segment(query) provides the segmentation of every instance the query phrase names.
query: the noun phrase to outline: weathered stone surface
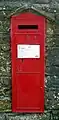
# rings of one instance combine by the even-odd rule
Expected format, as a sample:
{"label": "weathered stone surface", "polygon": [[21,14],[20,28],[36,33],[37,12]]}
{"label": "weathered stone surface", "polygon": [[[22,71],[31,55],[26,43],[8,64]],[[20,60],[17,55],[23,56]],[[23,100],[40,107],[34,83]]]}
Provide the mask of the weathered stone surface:
{"label": "weathered stone surface", "polygon": [[[47,20],[47,33],[45,47],[46,54],[45,55],[46,59],[45,78],[45,109],[44,114],[25,114],[7,113],[1,113],[0,116],[0,120],[59,120],[59,21],[59,1],[57,0],[44,0],[46,1],[40,0],[32,0],[29,1],[25,0],[21,1],[23,0],[11,1],[3,0],[3,3],[2,0],[0,2],[0,111],[2,112],[6,112],[11,111],[11,105],[12,107],[11,100],[11,92],[12,88],[11,83],[11,58],[10,51],[11,53],[10,42],[10,17],[7,17],[14,13],[15,14],[19,13],[20,11],[20,9],[18,9],[24,5],[27,8],[31,6],[33,7],[34,5],[39,11],[43,10],[44,15],[47,15],[44,13],[48,13],[48,15],[53,15],[55,18],[55,22]],[[42,4],[37,4],[39,3],[44,3]],[[16,10],[17,8],[18,10],[18,11]],[[51,13],[53,14],[50,14]]]}
{"label": "weathered stone surface", "polygon": [[59,109],[59,76],[54,76],[56,75],[52,76],[50,76],[50,75],[46,77],[46,88],[45,86],[46,90],[46,94],[45,98],[46,104],[45,105],[47,106],[44,106],[48,109]]}
{"label": "weathered stone surface", "polygon": [[29,4],[34,3],[43,4],[41,3],[45,4],[49,4],[48,3],[52,1],[50,0],[32,0],[34,1],[30,0],[31,1],[27,0],[16,0],[18,1],[14,0],[13,1],[11,0],[7,1],[9,0],[4,0],[6,1],[1,2],[3,1],[0,1],[0,6],[3,6],[4,4],[8,6],[8,5],[13,6],[11,5],[15,6],[19,6],[21,4],[26,4],[24,3],[28,4],[29,2]]}

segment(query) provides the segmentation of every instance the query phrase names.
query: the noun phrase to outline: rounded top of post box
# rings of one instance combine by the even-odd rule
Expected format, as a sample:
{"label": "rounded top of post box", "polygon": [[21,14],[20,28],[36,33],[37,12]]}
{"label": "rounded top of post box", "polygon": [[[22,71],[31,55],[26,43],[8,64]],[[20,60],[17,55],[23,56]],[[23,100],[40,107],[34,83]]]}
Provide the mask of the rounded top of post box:
{"label": "rounded top of post box", "polygon": [[25,13],[21,13],[17,15],[13,15],[12,18],[15,19],[35,19],[33,20],[37,19],[38,21],[38,18],[41,18],[39,17],[43,18],[45,16],[34,14],[36,13],[28,12],[23,12]]}

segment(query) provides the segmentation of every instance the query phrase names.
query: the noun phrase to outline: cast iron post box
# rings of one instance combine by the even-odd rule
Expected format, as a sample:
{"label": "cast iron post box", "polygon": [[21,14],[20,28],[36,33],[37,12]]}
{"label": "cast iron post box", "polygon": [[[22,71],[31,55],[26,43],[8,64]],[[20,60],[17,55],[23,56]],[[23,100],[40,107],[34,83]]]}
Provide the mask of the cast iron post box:
{"label": "cast iron post box", "polygon": [[43,112],[44,110],[44,52],[45,34],[45,17],[43,16],[39,16],[30,12],[26,12],[16,16],[12,16],[11,21],[11,47],[12,65],[12,111],[15,112]]}

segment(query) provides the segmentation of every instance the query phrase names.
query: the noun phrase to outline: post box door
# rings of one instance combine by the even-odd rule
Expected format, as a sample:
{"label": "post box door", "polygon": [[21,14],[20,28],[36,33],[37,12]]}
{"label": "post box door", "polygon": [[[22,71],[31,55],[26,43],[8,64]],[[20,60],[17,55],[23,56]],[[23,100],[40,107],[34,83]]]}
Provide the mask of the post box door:
{"label": "post box door", "polygon": [[28,12],[29,13],[25,13],[18,16],[13,16],[11,20],[11,44],[12,62],[12,111],[17,112],[43,112],[44,110],[44,49],[45,31],[45,18],[41,16],[38,16]]}

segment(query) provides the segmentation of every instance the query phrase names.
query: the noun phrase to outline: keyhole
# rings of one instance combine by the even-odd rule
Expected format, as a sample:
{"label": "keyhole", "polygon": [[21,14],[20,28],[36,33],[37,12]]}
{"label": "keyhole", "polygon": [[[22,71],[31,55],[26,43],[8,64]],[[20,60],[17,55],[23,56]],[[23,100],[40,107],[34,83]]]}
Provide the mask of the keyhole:
{"label": "keyhole", "polygon": [[22,59],[22,63],[24,60],[25,59]]}

